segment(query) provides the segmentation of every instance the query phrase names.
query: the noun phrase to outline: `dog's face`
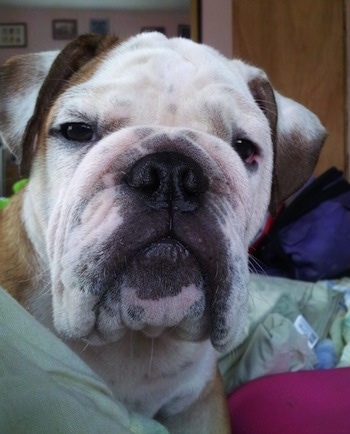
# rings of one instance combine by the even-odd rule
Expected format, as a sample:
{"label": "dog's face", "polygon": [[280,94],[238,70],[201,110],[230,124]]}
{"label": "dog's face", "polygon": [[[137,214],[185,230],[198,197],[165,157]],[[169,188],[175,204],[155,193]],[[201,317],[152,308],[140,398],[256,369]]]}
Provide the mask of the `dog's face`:
{"label": "dog's face", "polygon": [[[4,67],[0,81],[2,87],[0,125],[4,140],[21,161],[22,170],[30,172],[30,180],[24,196],[23,220],[44,271],[49,269],[52,292],[54,322],[58,331],[67,337],[82,338],[97,344],[119,340],[129,328],[153,337],[165,332],[186,340],[210,339],[216,349],[222,350],[240,341],[243,335],[247,300],[247,249],[262,223],[268,208],[272,209],[302,184],[311,173],[324,138],[324,131],[317,118],[303,107],[275,93],[261,71],[240,61],[228,60],[209,48],[184,39],[168,39],[158,34],[142,34],[120,45],[110,38],[84,37],[72,43],[56,58],[55,52],[15,60]],[[22,114],[16,107],[21,102],[25,109]]]}

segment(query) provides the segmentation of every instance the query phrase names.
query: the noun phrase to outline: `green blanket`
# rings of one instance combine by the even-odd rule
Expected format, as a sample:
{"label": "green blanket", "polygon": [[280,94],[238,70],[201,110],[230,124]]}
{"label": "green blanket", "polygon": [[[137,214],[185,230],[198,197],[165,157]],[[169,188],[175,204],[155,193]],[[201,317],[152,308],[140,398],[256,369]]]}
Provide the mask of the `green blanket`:
{"label": "green blanket", "polygon": [[107,434],[166,434],[167,430],[154,421],[129,412],[119,403],[114,400],[107,386],[65,345],[51,333],[45,329],[4,291],[0,289],[0,434],[90,434],[102,433]]}
{"label": "green blanket", "polygon": [[[42,326],[0,287],[0,434],[95,434],[99,433],[108,434],[138,433],[143,434],[164,434],[168,431],[155,421],[127,411],[123,405],[115,400],[105,383],[95,374],[61,341]],[[344,295],[332,290],[328,282],[308,283],[253,275],[250,285],[249,323],[246,340],[241,345],[221,358],[219,365],[228,392],[232,392],[239,385],[258,377],[289,371],[314,368],[315,360],[314,350],[308,346],[306,338],[296,331],[293,322],[297,315],[302,314],[321,339],[329,336],[330,327],[339,312],[339,305]],[[345,292],[350,288],[348,280]]]}

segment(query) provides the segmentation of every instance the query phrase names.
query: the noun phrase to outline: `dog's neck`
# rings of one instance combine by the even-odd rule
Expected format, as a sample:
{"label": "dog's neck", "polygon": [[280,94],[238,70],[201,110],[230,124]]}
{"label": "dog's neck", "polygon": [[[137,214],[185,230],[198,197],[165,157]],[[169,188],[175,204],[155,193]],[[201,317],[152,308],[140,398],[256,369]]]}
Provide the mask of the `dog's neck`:
{"label": "dog's neck", "polygon": [[[125,336],[116,342],[102,346],[92,346],[83,341],[65,341],[69,346],[98,374],[105,380],[113,394],[125,404],[129,410],[138,412],[149,417],[164,416],[181,411],[183,406],[190,405],[194,397],[201,392],[200,384],[205,383],[213,376],[216,369],[216,355],[213,351],[209,341],[197,342],[187,342],[172,338],[170,334],[165,334],[155,339],[147,338],[140,332],[128,331]],[[182,400],[178,399],[180,394]]]}

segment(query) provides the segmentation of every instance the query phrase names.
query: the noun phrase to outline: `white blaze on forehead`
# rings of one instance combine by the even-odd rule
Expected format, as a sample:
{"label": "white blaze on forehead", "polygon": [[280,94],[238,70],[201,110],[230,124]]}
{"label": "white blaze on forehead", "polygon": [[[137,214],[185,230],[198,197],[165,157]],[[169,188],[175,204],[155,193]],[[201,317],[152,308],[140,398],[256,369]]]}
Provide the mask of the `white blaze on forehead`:
{"label": "white blaze on forehead", "polygon": [[[99,81],[106,74],[111,75],[117,78],[128,73],[136,68],[141,72],[147,71],[150,78],[155,72],[157,79],[170,76],[177,80],[181,80],[180,72],[187,75],[187,81],[191,79],[191,74],[196,73],[199,67],[203,71],[205,70],[210,72],[213,68],[210,65],[214,66],[211,58],[208,62],[207,55],[211,53],[211,57],[215,55],[217,62],[225,60],[218,53],[208,47],[203,46],[199,46],[188,40],[178,39],[167,39],[160,35],[144,35],[140,39],[136,37],[113,49],[105,56],[95,76]],[[215,68],[217,71],[217,64]]]}
{"label": "white blaze on forehead", "polygon": [[[67,90],[63,97],[65,105],[59,104],[62,109],[62,117],[58,116],[57,122],[64,122],[68,114],[74,122],[74,113],[87,115],[88,120],[110,122],[126,118],[128,125],[153,124],[173,125],[175,121],[184,127],[189,126],[207,129],[211,114],[225,118],[231,122],[234,116],[238,122],[244,125],[258,117],[261,123],[263,115],[250,94],[240,63],[226,59],[208,46],[199,46],[188,40],[178,39],[169,40],[159,35],[143,35],[142,39],[137,37],[107,52],[96,69],[96,64],[90,76],[82,83]],[[229,125],[227,128],[230,135],[233,126]],[[96,107],[97,97],[100,103]],[[243,114],[244,122],[240,122]]]}

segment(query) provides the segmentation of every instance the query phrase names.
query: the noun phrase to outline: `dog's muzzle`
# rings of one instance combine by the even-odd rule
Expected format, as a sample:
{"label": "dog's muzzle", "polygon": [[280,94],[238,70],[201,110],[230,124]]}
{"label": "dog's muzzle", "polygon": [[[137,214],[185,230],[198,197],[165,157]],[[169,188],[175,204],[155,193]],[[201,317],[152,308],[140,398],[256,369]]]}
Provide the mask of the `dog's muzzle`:
{"label": "dog's muzzle", "polygon": [[[232,323],[239,322],[240,312],[235,319],[231,317],[233,307],[245,304],[247,271],[245,247],[240,233],[242,229],[235,219],[235,208],[225,174],[205,150],[187,139],[157,140],[143,141],[143,149],[147,150],[131,161],[127,153],[116,158],[112,146],[104,153],[111,166],[101,177],[101,169],[96,169],[95,180],[89,177],[90,195],[86,196],[86,173],[90,174],[94,159],[92,154],[74,179],[75,195],[59,208],[59,213],[67,209],[60,218],[61,224],[52,225],[57,234],[64,233],[60,256],[61,274],[56,280],[60,282],[54,292],[54,306],[73,305],[68,311],[56,309],[55,324],[59,331],[72,337],[84,337],[95,343],[111,342],[121,338],[129,330],[139,330],[148,336],[155,337],[165,332],[186,340],[194,341],[210,338],[216,348],[224,347],[232,337]],[[78,311],[84,312],[84,318],[76,319]]]}
{"label": "dog's muzzle", "polygon": [[[190,242],[191,248],[187,245],[186,240],[181,237],[182,219],[189,219],[192,223],[200,209],[209,185],[209,181],[200,165],[190,157],[176,152],[160,152],[147,155],[135,162],[123,178],[129,197],[137,211],[132,214],[139,219],[131,228],[130,251],[125,258],[125,264],[118,276],[118,302],[109,300],[112,293],[115,297],[115,290],[106,292],[99,315],[105,315],[104,306],[120,305],[120,314],[123,325],[134,330],[142,329],[145,334],[152,336],[158,335],[166,328],[177,327],[177,334],[198,338],[208,334],[208,325],[203,326],[203,318],[207,304],[205,294],[206,280],[195,252],[197,240]],[[140,230],[145,241],[139,245],[138,240],[132,237]]]}
{"label": "dog's muzzle", "polygon": [[123,301],[122,306],[128,307],[123,312],[123,318],[128,327],[135,328],[142,327],[146,324],[145,332],[151,334],[157,333],[166,327],[173,327],[186,322],[186,329],[190,328],[193,335],[196,323],[204,314],[206,304],[204,290],[205,283],[200,266],[195,257],[178,238],[174,222],[179,214],[195,214],[200,207],[205,193],[208,189],[209,182],[199,164],[187,156],[173,152],[162,152],[145,156],[134,164],[125,177],[125,182],[131,189],[131,194],[137,196],[137,200],[144,205],[144,209],[164,213],[164,219],[167,225],[167,230],[162,238],[153,241],[140,251],[132,258],[125,274],[123,283],[128,289],[122,296]]}

